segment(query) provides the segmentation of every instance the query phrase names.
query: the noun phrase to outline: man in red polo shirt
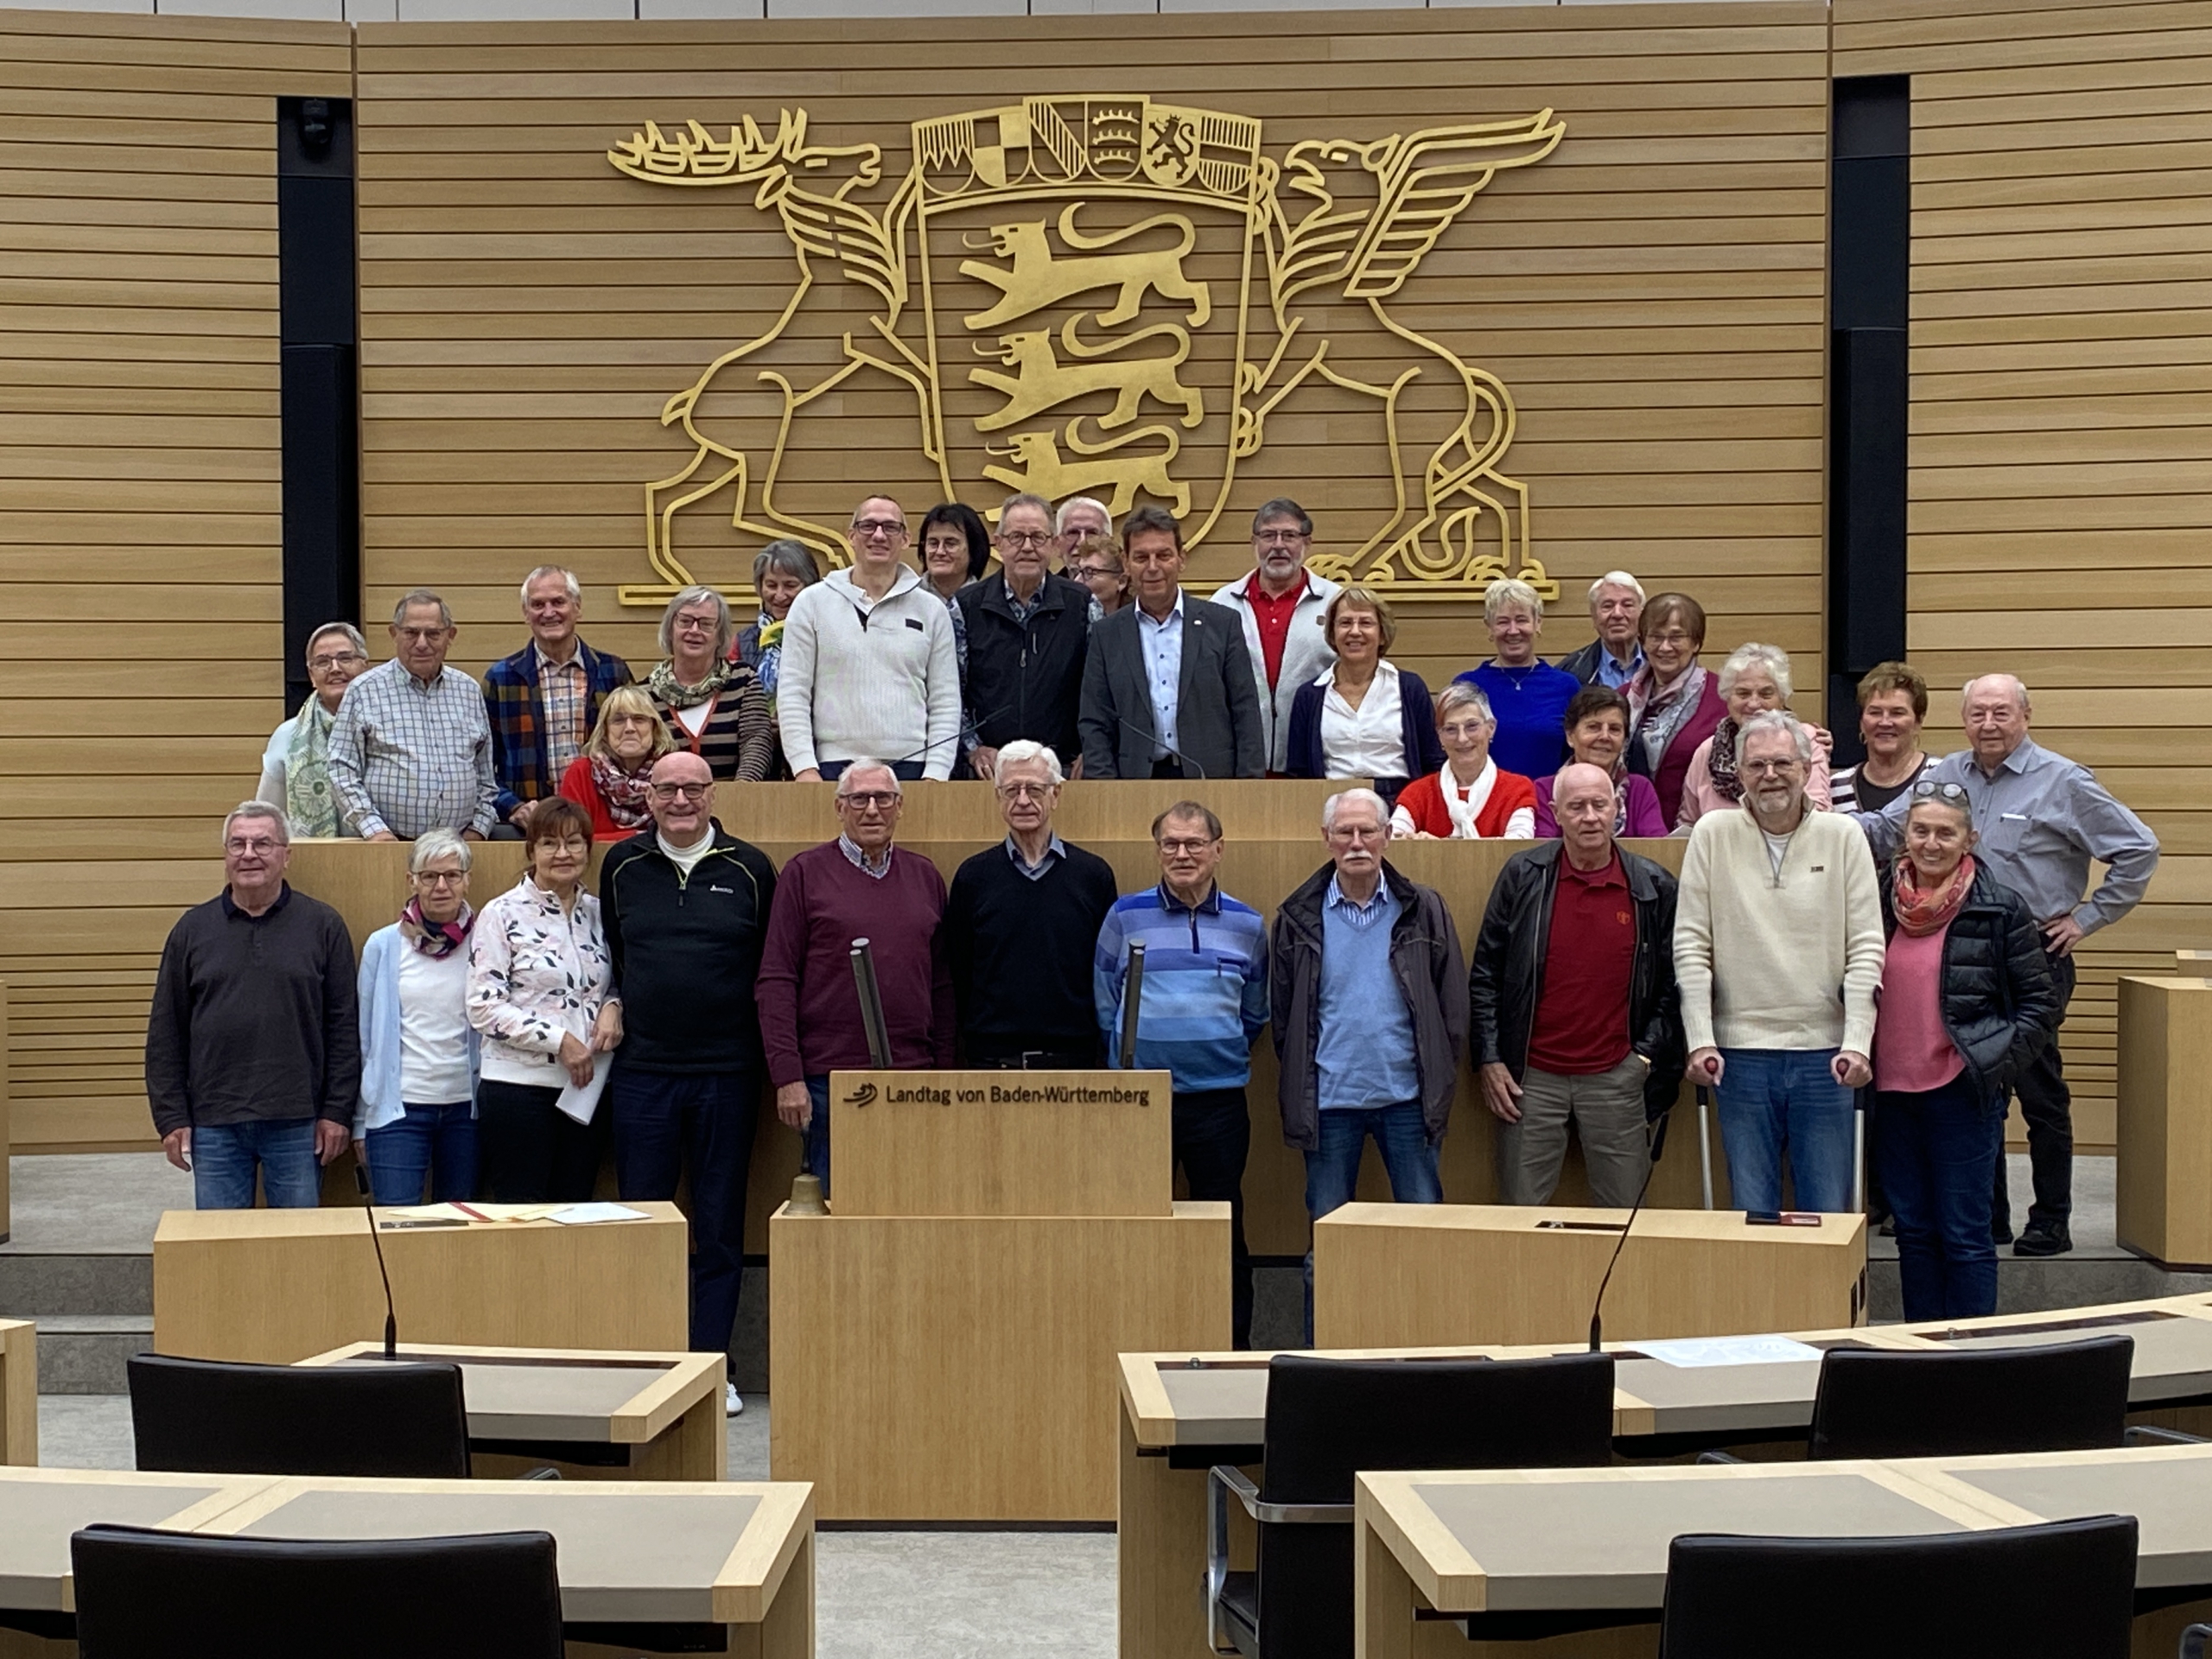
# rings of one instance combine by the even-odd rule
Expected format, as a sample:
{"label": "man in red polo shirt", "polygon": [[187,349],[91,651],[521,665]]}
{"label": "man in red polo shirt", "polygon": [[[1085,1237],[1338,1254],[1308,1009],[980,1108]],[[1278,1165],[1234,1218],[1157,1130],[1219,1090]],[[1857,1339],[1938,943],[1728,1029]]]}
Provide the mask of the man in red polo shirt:
{"label": "man in red polo shirt", "polygon": [[1286,768],[1290,710],[1298,689],[1332,669],[1335,657],[1321,625],[1324,611],[1340,585],[1307,571],[1304,565],[1311,547],[1313,520],[1295,501],[1282,497],[1263,504],[1252,522],[1255,569],[1216,592],[1212,601],[1236,610],[1241,617],[1259,696],[1268,775],[1281,775]]}
{"label": "man in red polo shirt", "polygon": [[1557,1186],[1571,1122],[1581,1142],[1594,1203],[1624,1210],[1634,1205],[1649,1168],[1647,1122],[1675,1098],[1686,1062],[1672,956],[1677,882],[1662,867],[1618,847],[1613,839],[1614,782],[1600,767],[1574,763],[1559,772],[1554,804],[1561,835],[1508,861],[1492,890],[1470,969],[1471,1045],[1485,1102],[1498,1122],[1499,1180],[1508,1203],[1547,1204]]}

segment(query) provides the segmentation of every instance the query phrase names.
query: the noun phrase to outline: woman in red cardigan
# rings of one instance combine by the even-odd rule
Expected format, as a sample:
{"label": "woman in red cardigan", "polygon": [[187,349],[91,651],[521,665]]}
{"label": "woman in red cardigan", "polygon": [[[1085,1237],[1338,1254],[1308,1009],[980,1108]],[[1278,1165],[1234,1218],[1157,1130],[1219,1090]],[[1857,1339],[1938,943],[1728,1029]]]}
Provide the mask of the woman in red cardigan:
{"label": "woman in red cardigan", "polygon": [[656,761],[678,747],[647,692],[638,685],[626,685],[608,694],[601,702],[598,719],[582,754],[565,769],[558,785],[558,795],[583,807],[591,816],[595,840],[622,840],[652,825],[647,804],[650,772]]}
{"label": "woman in red cardigan", "polygon": [[1648,599],[1637,624],[1645,662],[1624,688],[1630,709],[1630,730],[1625,760],[1630,772],[1650,779],[1664,822],[1675,823],[1692,756],[1728,713],[1715,677],[1697,664],[1707,633],[1707,616],[1697,601],[1686,594],[1669,592]]}
{"label": "woman in red cardigan", "polygon": [[1530,779],[1499,770],[1489,754],[1497,724],[1486,694],[1469,681],[1455,681],[1445,687],[1435,701],[1435,721],[1446,758],[1441,770],[1410,782],[1398,797],[1391,818],[1391,833],[1396,838],[1473,839],[1532,839],[1536,796]]}

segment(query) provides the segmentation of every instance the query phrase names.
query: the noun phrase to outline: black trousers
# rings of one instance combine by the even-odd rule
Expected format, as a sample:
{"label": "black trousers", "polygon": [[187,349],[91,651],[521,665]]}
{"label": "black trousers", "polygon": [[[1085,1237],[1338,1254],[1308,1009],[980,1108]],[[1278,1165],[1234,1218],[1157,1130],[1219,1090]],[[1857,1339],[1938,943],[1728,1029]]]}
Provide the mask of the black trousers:
{"label": "black trousers", "polygon": [[[2049,1230],[2066,1227],[2069,1219],[2073,1146],[2069,1094],[2057,1043],[2055,1039],[2014,1084],[2026,1128],[2033,1191],[2027,1226]],[[2076,969],[2072,956],[2054,956],[2048,958],[2062,1022],[2076,983]],[[1994,1168],[1993,1218],[2009,1231],[2011,1216],[2006,1162],[2001,1148]]]}
{"label": "black trousers", "polygon": [[1194,1201],[1228,1201],[1231,1207],[1232,1344],[1237,1349],[1249,1349],[1253,1303],[1252,1267],[1245,1235],[1242,1181],[1249,1154],[1250,1125],[1245,1090],[1236,1089],[1173,1093],[1172,1107],[1173,1156],[1185,1175],[1189,1198]]}
{"label": "black trousers", "polygon": [[582,1202],[592,1198],[609,1118],[603,1098],[591,1124],[581,1125],[555,1108],[560,1090],[486,1079],[480,1081],[478,1095],[479,1192],[488,1200],[504,1203]]}
{"label": "black trousers", "polygon": [[701,1076],[645,1072],[618,1062],[602,1103],[602,1113],[612,1117],[619,1197],[626,1201],[673,1201],[685,1166],[690,1171],[690,1351],[728,1353],[739,1307],[749,1170],[759,1109],[760,1083],[749,1069]]}

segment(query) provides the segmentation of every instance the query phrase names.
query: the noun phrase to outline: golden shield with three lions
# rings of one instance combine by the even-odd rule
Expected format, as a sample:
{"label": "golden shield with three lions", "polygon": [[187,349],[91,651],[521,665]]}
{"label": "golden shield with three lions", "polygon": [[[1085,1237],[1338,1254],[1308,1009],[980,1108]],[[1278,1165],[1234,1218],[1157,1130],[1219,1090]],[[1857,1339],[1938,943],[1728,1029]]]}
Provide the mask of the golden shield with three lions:
{"label": "golden shield with three lions", "polygon": [[[892,389],[945,499],[991,503],[1014,490],[1101,498],[1116,517],[1147,499],[1170,508],[1194,548],[1213,531],[1241,475],[1264,494],[1295,492],[1268,474],[1262,454],[1270,424],[1324,431],[1325,451],[1358,471],[1342,493],[1366,495],[1363,524],[1332,512],[1332,549],[1312,561],[1325,575],[1367,582],[1406,597],[1466,595],[1509,574],[1554,590],[1530,545],[1527,488],[1503,469],[1516,418],[1504,384],[1391,315],[1388,302],[1497,170],[1541,161],[1565,133],[1551,111],[1368,140],[1303,140],[1270,158],[1258,119],[1130,97],[1046,98],[914,124],[909,170],[892,182],[877,146],[811,144],[804,112],[784,112],[772,136],[748,119],[720,139],[696,121],[672,133],[651,124],[607,156],[625,174],[667,186],[750,186],[752,206],[779,221],[795,267],[790,298],[764,332],[721,354],[664,406],[661,420],[695,446],[672,473],[645,485],[647,557],[658,581],[624,588],[625,603],[658,603],[693,578],[684,554],[711,523],[756,538],[796,536],[835,565],[847,556],[841,525],[804,511],[787,474],[803,422],[841,419],[847,392]],[[874,301],[859,328],[833,278],[868,289]]]}

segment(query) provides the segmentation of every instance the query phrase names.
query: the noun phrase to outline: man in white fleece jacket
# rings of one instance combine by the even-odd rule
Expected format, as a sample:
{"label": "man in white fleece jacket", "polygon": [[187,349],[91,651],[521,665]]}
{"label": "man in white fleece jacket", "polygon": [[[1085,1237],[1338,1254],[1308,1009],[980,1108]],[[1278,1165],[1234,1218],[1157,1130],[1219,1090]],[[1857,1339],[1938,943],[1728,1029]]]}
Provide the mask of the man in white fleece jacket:
{"label": "man in white fleece jacket", "polygon": [[777,695],[778,719],[785,755],[797,780],[835,779],[855,757],[886,758],[901,779],[947,779],[957,755],[963,703],[955,637],[948,607],[900,557],[910,538],[904,513],[896,500],[877,495],[865,499],[853,512],[849,537],[854,564],[803,590],[791,607],[785,626]]}
{"label": "man in white fleece jacket", "polygon": [[1848,1208],[1852,1188],[1853,1090],[1866,1084],[1885,946],[1877,872],[1865,837],[1851,817],[1813,810],[1804,794],[1814,747],[1807,729],[1788,713],[1770,712],[1744,724],[1738,771],[1745,787],[1740,810],[1707,814],[1693,828],[1681,875],[1674,950],[1692,1081],[1715,1086],[1734,1204],[1744,1210],[1779,1210],[1786,1154],[1797,1208],[1837,1213]]}

